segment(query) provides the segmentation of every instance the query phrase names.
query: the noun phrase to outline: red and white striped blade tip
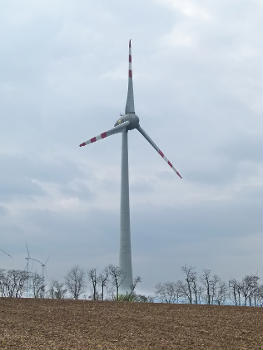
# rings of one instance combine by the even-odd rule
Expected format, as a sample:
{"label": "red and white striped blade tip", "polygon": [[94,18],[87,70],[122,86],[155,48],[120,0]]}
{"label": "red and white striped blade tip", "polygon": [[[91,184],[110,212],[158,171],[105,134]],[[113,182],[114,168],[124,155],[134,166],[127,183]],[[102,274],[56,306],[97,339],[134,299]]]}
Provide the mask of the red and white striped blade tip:
{"label": "red and white striped blade tip", "polygon": [[131,38],[129,41],[129,48],[131,48]]}
{"label": "red and white striped blade tip", "polygon": [[93,143],[108,136],[110,136],[110,133],[104,132],[99,135],[95,137],[94,137],[87,141],[80,144],[79,146],[81,147],[91,143]]}
{"label": "red and white striped blade tip", "polygon": [[158,152],[161,156],[168,164],[176,173],[182,180],[182,176],[181,175],[176,169],[173,165],[166,157],[163,152],[159,149],[158,148]]}

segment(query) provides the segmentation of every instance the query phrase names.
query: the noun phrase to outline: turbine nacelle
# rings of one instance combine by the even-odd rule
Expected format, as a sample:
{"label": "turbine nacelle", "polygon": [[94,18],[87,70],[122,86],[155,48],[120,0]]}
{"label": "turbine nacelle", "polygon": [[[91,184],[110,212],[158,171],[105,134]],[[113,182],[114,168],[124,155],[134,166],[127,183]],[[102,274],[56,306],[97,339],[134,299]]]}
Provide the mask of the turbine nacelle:
{"label": "turbine nacelle", "polygon": [[117,121],[114,125],[114,127],[118,126],[126,122],[130,122],[129,123],[127,127],[127,130],[131,130],[137,128],[138,128],[139,124],[139,117],[134,113],[130,113],[128,114],[122,115]]}

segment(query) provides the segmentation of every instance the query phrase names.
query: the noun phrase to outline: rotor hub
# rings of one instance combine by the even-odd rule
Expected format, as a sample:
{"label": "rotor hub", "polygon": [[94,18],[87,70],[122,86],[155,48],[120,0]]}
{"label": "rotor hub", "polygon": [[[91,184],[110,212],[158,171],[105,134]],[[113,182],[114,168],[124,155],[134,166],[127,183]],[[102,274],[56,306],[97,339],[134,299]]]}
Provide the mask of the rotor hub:
{"label": "rotor hub", "polygon": [[127,126],[127,130],[131,130],[138,127],[139,125],[139,118],[136,114],[132,113],[128,114],[126,114],[120,117],[114,125],[114,127],[118,126],[127,121],[129,121],[130,124]]}

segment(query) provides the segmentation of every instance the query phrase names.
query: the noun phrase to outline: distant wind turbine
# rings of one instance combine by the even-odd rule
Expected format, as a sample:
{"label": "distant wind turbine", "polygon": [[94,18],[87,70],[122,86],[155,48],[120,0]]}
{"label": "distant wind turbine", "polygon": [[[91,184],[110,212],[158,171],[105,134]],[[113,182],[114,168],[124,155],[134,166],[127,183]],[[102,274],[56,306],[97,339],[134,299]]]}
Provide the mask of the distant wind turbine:
{"label": "distant wind turbine", "polygon": [[42,277],[44,280],[45,274],[45,268],[47,263],[49,259],[49,257],[47,258],[45,262],[43,262],[40,260],[36,258],[31,257],[29,251],[28,246],[26,243],[27,257],[24,258],[28,261],[27,262],[26,269],[28,274],[29,272],[29,264],[30,260],[38,263],[39,264],[40,264],[42,271]]}
{"label": "distant wind turbine", "polygon": [[121,184],[120,220],[120,245],[119,266],[123,276],[121,287],[121,293],[129,293],[133,284],[132,271],[131,243],[130,232],[130,220],[129,197],[129,186],[128,163],[128,131],[130,130],[137,129],[145,138],[150,144],[175,172],[181,179],[182,177],[178,171],[166,157],[160,149],[142,128],[139,123],[139,117],[135,114],[133,88],[132,69],[131,39],[129,42],[129,59],[128,82],[128,88],[125,112],[125,115],[121,115],[121,116],[114,125],[114,128],[108,130],[78,145],[81,147],[118,133],[122,133]]}

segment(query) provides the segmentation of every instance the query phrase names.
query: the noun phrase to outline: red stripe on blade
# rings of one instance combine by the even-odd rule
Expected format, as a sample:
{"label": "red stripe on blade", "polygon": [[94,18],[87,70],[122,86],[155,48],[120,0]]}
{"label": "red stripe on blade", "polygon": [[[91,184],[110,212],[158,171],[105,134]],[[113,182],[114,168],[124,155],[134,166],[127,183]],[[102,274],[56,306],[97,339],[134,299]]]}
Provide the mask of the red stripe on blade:
{"label": "red stripe on blade", "polygon": [[79,147],[82,147],[86,145],[86,143],[84,142],[80,144]]}
{"label": "red stripe on blade", "polygon": [[129,77],[132,78],[132,70],[129,70]]}
{"label": "red stripe on blade", "polygon": [[159,155],[160,153],[161,157],[164,157],[164,155],[162,151],[160,149],[159,151]]}
{"label": "red stripe on blade", "polygon": [[129,55],[129,62],[132,62],[132,57],[133,56]]}
{"label": "red stripe on blade", "polygon": [[169,160],[168,162],[169,166],[173,168],[173,166]]}
{"label": "red stripe on blade", "polygon": [[101,138],[105,138],[107,135],[106,131],[105,133],[104,131],[101,135]]}
{"label": "red stripe on blade", "polygon": [[97,138],[96,140],[96,137],[93,137],[90,141],[91,143],[96,142]]}

